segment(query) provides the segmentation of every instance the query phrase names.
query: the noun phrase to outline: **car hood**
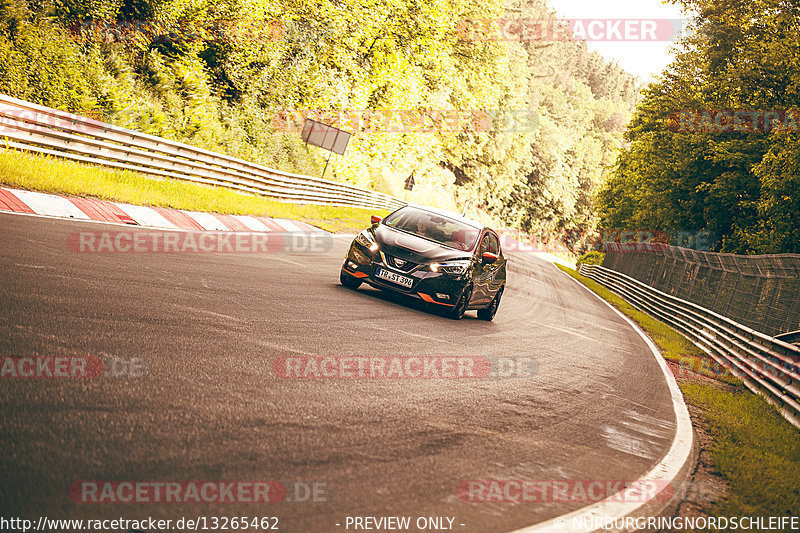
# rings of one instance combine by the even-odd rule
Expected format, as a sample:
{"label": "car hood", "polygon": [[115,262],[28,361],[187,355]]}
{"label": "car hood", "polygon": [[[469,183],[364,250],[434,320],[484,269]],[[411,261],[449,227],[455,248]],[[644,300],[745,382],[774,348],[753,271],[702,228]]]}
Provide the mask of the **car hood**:
{"label": "car hood", "polygon": [[427,263],[458,259],[469,259],[471,256],[470,252],[456,250],[423,238],[393,229],[380,223],[373,231],[376,240],[380,245],[382,251],[387,254],[417,263]]}

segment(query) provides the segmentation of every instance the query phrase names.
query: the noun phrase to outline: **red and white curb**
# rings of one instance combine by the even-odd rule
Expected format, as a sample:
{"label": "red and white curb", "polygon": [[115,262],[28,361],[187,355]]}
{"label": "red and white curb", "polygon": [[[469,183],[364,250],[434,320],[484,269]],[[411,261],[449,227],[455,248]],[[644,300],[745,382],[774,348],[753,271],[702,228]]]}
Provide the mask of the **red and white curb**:
{"label": "red and white curb", "polygon": [[299,221],[265,217],[216,214],[155,207],[140,206],[88,198],[66,197],[43,193],[5,188],[0,188],[0,211],[6,211],[80,220],[132,225],[164,229],[177,229],[202,231],[301,233],[325,234],[328,232]]}

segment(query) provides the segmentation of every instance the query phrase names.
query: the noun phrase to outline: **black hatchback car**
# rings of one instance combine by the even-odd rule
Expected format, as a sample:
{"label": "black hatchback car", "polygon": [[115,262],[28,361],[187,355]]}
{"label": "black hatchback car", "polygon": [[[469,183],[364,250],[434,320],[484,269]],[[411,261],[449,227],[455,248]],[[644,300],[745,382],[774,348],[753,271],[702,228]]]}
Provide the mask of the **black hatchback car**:
{"label": "black hatchback car", "polygon": [[424,301],[445,311],[453,319],[462,319],[466,310],[477,309],[479,318],[492,321],[498,308],[506,283],[506,260],[503,256],[498,235],[495,231],[477,222],[433,208],[408,205],[395,211],[383,219],[377,216],[372,216],[372,226],[355,237],[351,245],[340,273],[341,284],[354,290],[365,282],[377,288],[401,293]]}

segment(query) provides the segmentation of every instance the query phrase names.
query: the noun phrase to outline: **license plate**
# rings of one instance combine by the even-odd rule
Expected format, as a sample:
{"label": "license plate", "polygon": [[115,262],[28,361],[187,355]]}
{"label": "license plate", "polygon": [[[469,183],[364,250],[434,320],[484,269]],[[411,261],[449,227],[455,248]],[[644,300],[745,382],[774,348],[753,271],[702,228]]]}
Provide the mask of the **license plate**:
{"label": "license plate", "polygon": [[413,284],[413,278],[403,276],[383,269],[379,267],[376,272],[377,277],[400,285],[409,288],[411,288]]}

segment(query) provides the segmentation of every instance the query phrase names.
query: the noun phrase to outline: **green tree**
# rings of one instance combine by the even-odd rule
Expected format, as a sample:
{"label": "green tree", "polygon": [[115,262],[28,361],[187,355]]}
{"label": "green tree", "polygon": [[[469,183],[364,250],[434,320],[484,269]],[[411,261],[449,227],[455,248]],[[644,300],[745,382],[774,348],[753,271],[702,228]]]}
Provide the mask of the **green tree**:
{"label": "green tree", "polygon": [[[695,32],[684,40],[682,52],[659,80],[649,86],[626,133],[627,147],[621,152],[613,174],[597,197],[602,224],[608,228],[677,231],[708,230],[717,237],[715,248],[736,253],[794,252],[798,250],[796,205],[785,199],[795,186],[797,167],[790,158],[796,154],[792,127],[783,130],[772,128],[763,119],[763,112],[793,110],[800,104],[800,12],[797,1],[771,0],[746,1],[684,0],[684,6],[695,13]],[[694,126],[676,131],[676,115],[685,110],[762,112],[761,123],[754,128],[714,128],[701,118]]]}

